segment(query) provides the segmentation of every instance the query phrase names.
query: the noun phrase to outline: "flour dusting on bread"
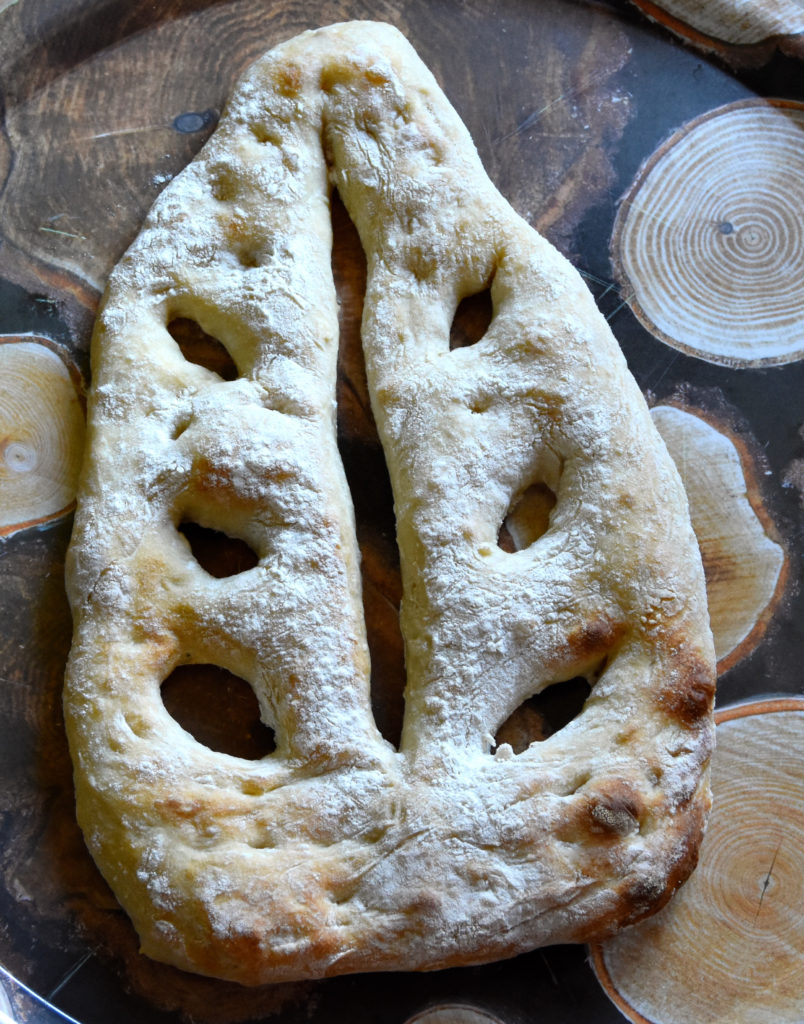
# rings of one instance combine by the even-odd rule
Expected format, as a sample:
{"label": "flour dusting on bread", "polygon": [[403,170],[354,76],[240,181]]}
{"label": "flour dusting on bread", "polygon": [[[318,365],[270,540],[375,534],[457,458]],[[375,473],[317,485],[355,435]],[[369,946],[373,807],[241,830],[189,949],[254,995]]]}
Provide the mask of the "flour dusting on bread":
{"label": "flour dusting on bread", "polygon": [[[693,868],[708,807],[714,665],[701,564],[681,484],[609,328],[571,265],[514,213],[487,178],[466,129],[406,40],[388,25],[360,21],[308,32],[274,49],[247,71],[207,146],[161,194],[139,235],[111,276],[94,333],[88,452],[67,569],[75,632],[65,688],[65,712],[75,771],[78,814],[90,850],[139,932],[144,953],[189,970],[250,984],[359,971],[426,969],[483,962],[543,945],[597,938],[661,906]],[[336,187],[361,237],[368,273],[362,334],[371,400],[393,486],[402,574],[407,691],[400,750],[383,740],[372,718],[354,514],[335,439],[337,301],[331,270],[330,191]],[[160,683],[184,663],[215,664],[248,681],[276,738],[276,752],[252,762],[209,750],[172,720],[160,698]],[[501,724],[530,696],[582,675],[592,688],[580,715],[558,733],[519,752],[493,740]],[[187,519],[246,541],[260,557],[257,566],[222,580],[204,572],[177,526]],[[521,551],[503,551],[496,540],[509,507],[534,484],[556,495],[545,532]],[[183,316],[225,344],[239,371],[231,382],[185,359],[167,326]],[[450,351],[449,328],[460,300],[489,287],[494,308],[489,329],[476,344]]]}

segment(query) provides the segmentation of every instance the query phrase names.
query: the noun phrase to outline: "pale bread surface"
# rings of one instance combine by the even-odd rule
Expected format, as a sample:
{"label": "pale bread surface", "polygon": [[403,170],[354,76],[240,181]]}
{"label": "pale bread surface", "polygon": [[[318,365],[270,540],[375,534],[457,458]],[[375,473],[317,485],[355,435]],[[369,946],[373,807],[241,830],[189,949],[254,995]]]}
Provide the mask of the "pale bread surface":
{"label": "pale bread surface", "polygon": [[[145,954],[187,969],[248,984],[369,970],[424,969],[488,961],[548,943],[589,940],[658,908],[693,867],[707,809],[714,662],[701,565],[681,483],[608,327],[571,265],[514,213],[486,176],[466,129],[408,43],[390,26],[365,22],[331,26],[288,41],[251,66],[200,156],[166,188],[109,282],[93,341],[88,454],[67,568],[75,631],[65,690],[65,713],[75,769],[78,815],[90,851],[138,930]],[[398,752],[379,735],[373,720],[352,506],[336,446],[334,389],[338,338],[328,193],[335,186],[359,231],[369,267],[362,337],[372,401],[394,491],[404,592],[402,614],[408,680],[403,738]],[[197,742],[169,716],[159,686],[178,664],[213,662],[249,681],[277,738],[277,752],[255,763],[215,752]],[[553,736],[518,754],[492,742],[500,723],[529,695],[580,674],[595,680],[582,714]],[[258,567],[218,580],[200,568],[176,525],[185,517],[245,539],[261,557]],[[557,496],[546,534],[516,554],[499,549],[497,534],[512,500],[535,481]],[[240,375],[230,382],[184,359],[166,324],[189,316],[229,348]],[[449,351],[449,326],[459,300],[490,285],[495,316],[476,345]]]}

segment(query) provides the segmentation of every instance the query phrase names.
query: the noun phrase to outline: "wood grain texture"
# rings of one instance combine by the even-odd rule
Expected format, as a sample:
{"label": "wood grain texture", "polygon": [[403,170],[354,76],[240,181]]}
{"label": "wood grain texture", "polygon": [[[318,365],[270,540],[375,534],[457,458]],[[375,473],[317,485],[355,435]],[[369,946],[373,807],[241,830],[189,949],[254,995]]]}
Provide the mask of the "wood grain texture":
{"label": "wood grain texture", "polygon": [[62,350],[45,338],[0,335],[0,536],[8,536],[23,529],[42,525],[73,510],[83,450],[84,414],[80,374],[66,359]]}
{"label": "wood grain texture", "polygon": [[700,546],[706,576],[709,609],[720,674],[748,655],[759,641],[783,593],[788,574],[787,558],[761,497],[746,446],[729,435],[727,427],[709,422],[701,411],[660,404],[652,409],[652,416],[678,468],[686,488],[693,526]]}
{"label": "wood grain texture", "polygon": [[715,109],[678,129],[643,165],[622,202],[612,237],[611,250],[615,274],[636,315],[653,335],[675,348],[709,361],[735,367],[778,365],[804,358],[804,267],[799,257],[803,241],[800,211],[804,202],[804,105],[793,101],[747,100]]}
{"label": "wood grain texture", "polygon": [[[492,32],[492,13],[472,4],[394,5],[322,3],[314,14],[293,3],[266,7],[262,0],[239,0],[226,4],[163,3],[155,19],[145,5],[95,4],[73,21],[43,1],[9,7],[2,15],[6,53],[14,55],[3,71],[8,178],[0,200],[4,239],[40,267],[45,279],[67,274],[96,294],[163,185],[187,163],[210,133],[232,83],[252,60],[283,38],[314,25],[355,17],[385,18],[404,30],[425,56],[466,119],[493,178],[519,211],[564,244],[580,216],[610,184],[611,172],[606,146],[620,133],[627,118],[627,96],[610,81],[627,57],[627,41],[612,17],[580,7],[570,24],[558,0],[545,3],[538,35],[524,5],[512,4],[511,33]],[[461,46],[436,46],[434,40],[452,37],[460,24]]]}
{"label": "wood grain texture", "polygon": [[635,4],[650,18],[702,50],[716,53],[733,65],[749,67],[761,65],[770,60],[777,48],[783,52],[796,57],[804,57],[804,15],[800,4],[793,0],[774,2],[766,0],[744,4],[730,0],[713,0],[704,4],[689,0],[632,0]]}
{"label": "wood grain texture", "polygon": [[753,702],[719,712],[718,745],[713,764],[714,808],[697,872],[669,906],[653,919],[624,932],[595,948],[594,965],[605,987],[626,1018],[638,1024],[715,1024],[724,1020],[769,1024],[799,1024],[804,986],[804,929],[800,912],[804,891],[801,868],[804,858],[804,699]]}

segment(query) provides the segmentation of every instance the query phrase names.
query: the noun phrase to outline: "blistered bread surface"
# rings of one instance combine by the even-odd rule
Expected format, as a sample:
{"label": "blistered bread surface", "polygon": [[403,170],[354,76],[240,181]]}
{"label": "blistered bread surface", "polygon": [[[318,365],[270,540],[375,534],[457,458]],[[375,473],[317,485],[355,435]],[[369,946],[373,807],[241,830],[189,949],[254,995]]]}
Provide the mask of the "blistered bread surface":
{"label": "blistered bread surface", "polygon": [[[701,565],[681,484],[609,328],[571,265],[513,212],[486,176],[466,129],[406,40],[391,27],[363,21],[324,28],[278,46],[249,69],[200,155],[165,190],[109,281],[93,340],[88,452],[68,564],[68,588],[76,627],[64,694],[79,820],[94,858],[139,932],[144,953],[189,970],[250,984],[368,970],[425,969],[483,962],[549,943],[587,941],[657,909],[692,870],[708,806],[714,670]],[[372,716],[354,515],[334,435],[338,315],[331,265],[330,193],[336,187],[360,235],[368,270],[362,333],[371,401],[392,481],[402,573],[407,691],[400,749],[380,736]],[[161,682],[184,663],[213,663],[248,681],[277,740],[276,752],[253,762],[205,748],[169,715],[160,697]],[[519,753],[494,739],[502,722],[529,696],[580,675],[593,686],[581,713],[564,728]],[[259,564],[233,577],[215,579],[198,564],[178,526],[186,518],[247,541]],[[503,551],[496,541],[507,510],[535,482],[556,494],[546,533],[516,552]],[[239,374],[231,381],[185,359],[167,324],[189,317],[228,348]],[[489,329],[475,345],[450,350],[449,329],[460,299],[490,287],[493,308]]]}

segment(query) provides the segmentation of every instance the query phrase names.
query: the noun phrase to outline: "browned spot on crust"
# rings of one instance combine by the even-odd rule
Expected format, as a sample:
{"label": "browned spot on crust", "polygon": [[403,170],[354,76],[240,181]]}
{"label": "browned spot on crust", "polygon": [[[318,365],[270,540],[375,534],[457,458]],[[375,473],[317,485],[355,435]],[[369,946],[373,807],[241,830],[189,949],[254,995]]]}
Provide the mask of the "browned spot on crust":
{"label": "browned spot on crust", "polygon": [[248,242],[252,233],[251,227],[239,218],[231,218],[224,224],[224,234],[226,241],[233,247]]}
{"label": "browned spot on crust", "polygon": [[659,690],[656,699],[661,708],[669,715],[688,727],[693,727],[712,712],[715,693],[716,677],[713,665],[694,651],[682,651],[679,655],[668,683]]}
{"label": "browned spot on crust", "polygon": [[297,94],[301,87],[303,79],[301,68],[296,63],[289,63],[279,67],[276,74],[276,79],[277,85],[281,93],[287,96],[293,96]]}
{"label": "browned spot on crust", "polygon": [[617,840],[638,831],[646,812],[644,799],[636,789],[623,779],[610,777],[588,784],[579,798],[571,803],[564,826],[557,831],[558,838],[565,842],[591,842],[606,839]]}
{"label": "browned spot on crust", "polygon": [[388,83],[389,79],[388,75],[383,72],[381,68],[374,65],[366,69],[365,74],[366,81],[372,85],[383,85]]}
{"label": "browned spot on crust", "polygon": [[692,801],[686,806],[673,836],[668,838],[668,858],[667,871],[664,878],[658,877],[654,880],[626,880],[621,889],[623,911],[618,920],[618,927],[632,924],[660,910],[692,873],[697,864],[705,821],[705,809],[701,801]]}
{"label": "browned spot on crust", "polygon": [[208,492],[215,496],[219,496],[221,491],[231,492],[233,488],[231,467],[217,465],[203,455],[197,455],[193,461],[192,472],[194,485],[201,492]]}
{"label": "browned spot on crust", "polygon": [[170,797],[163,800],[154,801],[154,808],[169,819],[190,820],[197,820],[199,815],[206,809],[199,801],[182,799],[175,797]]}
{"label": "browned spot on crust", "polygon": [[608,779],[598,785],[590,796],[588,807],[589,826],[591,833],[615,836],[624,836],[638,830],[641,819],[644,813],[644,800],[631,786],[619,779]]}
{"label": "browned spot on crust", "polygon": [[[234,452],[228,466],[223,460],[212,460],[202,454],[194,457],[192,467],[192,491],[212,506],[225,506],[226,510],[240,509],[251,510],[255,506],[252,498],[241,493],[243,488],[234,477],[231,466],[237,463],[238,452]],[[292,466],[278,464],[266,467],[261,473],[261,478],[265,485],[272,484],[282,485],[294,479],[296,475]]]}
{"label": "browned spot on crust", "polygon": [[616,622],[606,616],[602,615],[584,624],[581,628],[570,634],[567,639],[567,646],[574,657],[580,662],[591,662],[605,655],[621,640],[625,633],[625,628],[624,624]]}
{"label": "browned spot on crust", "polygon": [[616,888],[618,903],[607,920],[594,922],[575,937],[575,941],[588,942],[599,941],[613,934],[623,927],[631,925],[657,912],[667,904],[677,890],[688,878],[697,864],[705,817],[705,802],[693,800],[678,814],[674,831],[663,838],[663,850],[656,852],[656,872],[650,877],[627,875]]}

